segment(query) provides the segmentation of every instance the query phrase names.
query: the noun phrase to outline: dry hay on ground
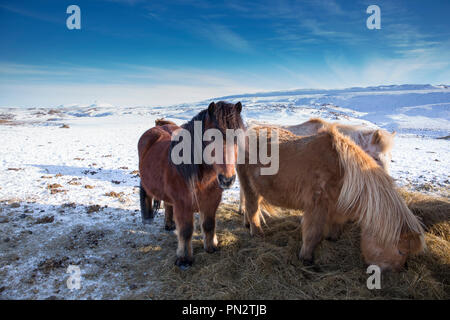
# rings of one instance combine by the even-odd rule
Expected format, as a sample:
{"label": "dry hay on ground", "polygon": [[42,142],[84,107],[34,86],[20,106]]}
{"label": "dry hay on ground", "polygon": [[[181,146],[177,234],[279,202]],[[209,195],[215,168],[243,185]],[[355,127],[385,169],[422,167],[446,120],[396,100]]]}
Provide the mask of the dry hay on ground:
{"label": "dry hay on ground", "polygon": [[[337,242],[323,241],[316,250],[316,265],[307,267],[299,261],[298,255],[301,245],[300,212],[284,211],[275,217],[267,219],[264,238],[251,238],[247,229],[243,227],[242,216],[237,213],[237,205],[222,204],[217,213],[217,229],[220,251],[213,254],[204,253],[197,220],[193,244],[195,261],[193,267],[185,272],[174,266],[176,239],[174,235],[166,237],[159,250],[149,250],[148,268],[154,269],[156,278],[162,283],[156,295],[149,292],[146,297],[150,296],[157,299],[450,299],[450,200],[442,199],[402,191],[411,209],[422,218],[427,227],[426,242],[428,247],[425,253],[408,259],[408,268],[404,272],[383,274],[381,282],[382,290],[369,290],[366,285],[368,276],[359,248],[359,228],[353,225],[346,226],[342,235]],[[146,298],[131,295],[129,298]]]}

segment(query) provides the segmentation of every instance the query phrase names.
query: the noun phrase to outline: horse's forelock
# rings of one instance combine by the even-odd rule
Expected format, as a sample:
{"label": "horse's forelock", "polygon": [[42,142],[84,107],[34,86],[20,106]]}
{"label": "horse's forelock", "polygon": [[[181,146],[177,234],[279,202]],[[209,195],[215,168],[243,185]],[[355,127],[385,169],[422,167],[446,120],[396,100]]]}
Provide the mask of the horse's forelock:
{"label": "horse's forelock", "polygon": [[384,130],[378,130],[374,131],[370,138],[369,144],[370,143],[377,146],[378,146],[381,152],[386,152],[392,149],[394,140],[394,135]]}
{"label": "horse's forelock", "polygon": [[[212,122],[214,127],[218,129],[222,132],[224,139],[226,139],[226,129],[245,129],[240,113],[234,106],[236,105],[221,101],[215,104],[214,111],[212,115],[209,114],[208,109],[203,110],[186,123],[180,126],[184,129],[190,132],[193,145],[194,130],[195,126],[194,125],[195,121],[202,121],[202,137],[205,130],[205,122],[208,120]],[[201,179],[203,169],[210,166],[203,163],[202,165],[196,164],[192,161],[192,164],[183,164],[175,165],[178,172],[183,176],[185,180],[190,182]],[[173,164],[170,155],[172,149],[177,142],[172,140],[169,153],[169,161]],[[203,149],[205,146],[205,142],[203,140]]]}
{"label": "horse's forelock", "polygon": [[223,101],[219,101],[215,106],[213,120],[218,129],[224,134],[226,133],[226,129],[233,129],[235,130],[240,129],[244,129],[244,124],[242,119],[240,113],[235,106],[235,104],[229,103]]}

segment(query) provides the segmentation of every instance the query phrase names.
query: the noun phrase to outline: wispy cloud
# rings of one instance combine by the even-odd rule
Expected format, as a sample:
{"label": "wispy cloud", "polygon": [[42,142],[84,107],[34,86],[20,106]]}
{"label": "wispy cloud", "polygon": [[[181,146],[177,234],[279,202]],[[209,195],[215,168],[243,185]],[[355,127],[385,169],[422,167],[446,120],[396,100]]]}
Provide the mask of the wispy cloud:
{"label": "wispy cloud", "polygon": [[108,2],[113,2],[128,5],[135,5],[140,3],[144,3],[146,1],[144,0],[102,0]]}
{"label": "wispy cloud", "polygon": [[329,78],[334,80],[335,86],[340,87],[359,85],[401,84],[402,83],[428,83],[430,78],[434,80],[434,84],[445,83],[450,79],[450,60],[439,59],[435,56],[430,56],[426,54],[422,54],[415,57],[403,58],[374,58],[361,65],[356,65],[344,57],[327,57],[327,67],[329,70]]}
{"label": "wispy cloud", "polygon": [[21,7],[9,4],[0,4],[0,9],[6,10],[20,15],[47,22],[60,24],[65,19],[59,19],[42,12],[33,11],[29,9],[25,9]]}
{"label": "wispy cloud", "polygon": [[247,40],[237,33],[233,31],[228,27],[223,25],[217,24],[200,24],[195,27],[194,32],[207,39],[216,45],[220,47],[230,49],[241,52],[247,52],[251,51],[251,46]]}

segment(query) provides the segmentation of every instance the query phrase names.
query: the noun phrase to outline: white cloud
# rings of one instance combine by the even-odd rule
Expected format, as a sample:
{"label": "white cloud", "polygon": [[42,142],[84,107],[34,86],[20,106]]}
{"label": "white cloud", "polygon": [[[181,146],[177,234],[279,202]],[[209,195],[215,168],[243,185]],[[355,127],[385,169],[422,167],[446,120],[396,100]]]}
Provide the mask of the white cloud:
{"label": "white cloud", "polygon": [[326,58],[327,66],[330,70],[330,76],[339,87],[345,86],[363,85],[397,84],[414,83],[432,83],[430,84],[446,83],[450,77],[450,60],[445,59],[445,57],[429,56],[424,54],[406,58],[374,58],[363,64],[357,66],[348,61],[343,57],[338,58],[332,57]]}
{"label": "white cloud", "polygon": [[114,69],[105,69],[70,66],[60,67],[40,66],[2,63],[0,67],[0,105],[27,106],[25,107],[50,106],[71,103],[89,104],[95,101],[105,101],[115,105],[167,105],[186,102],[193,102],[213,97],[245,92],[257,91],[262,88],[256,86],[242,85],[246,81],[241,76],[240,80],[234,75],[212,70],[184,69],[169,69],[136,65],[119,65]]}
{"label": "white cloud", "polygon": [[32,84],[25,85],[0,85],[0,105],[27,107],[54,106],[65,104],[90,104],[96,101],[104,101],[111,104],[121,106],[157,106],[200,101],[214,97],[234,94],[237,92],[247,92],[259,91],[254,88],[245,88],[240,86],[232,87],[210,87],[182,85],[132,85],[72,84],[68,85],[60,84],[46,85]]}

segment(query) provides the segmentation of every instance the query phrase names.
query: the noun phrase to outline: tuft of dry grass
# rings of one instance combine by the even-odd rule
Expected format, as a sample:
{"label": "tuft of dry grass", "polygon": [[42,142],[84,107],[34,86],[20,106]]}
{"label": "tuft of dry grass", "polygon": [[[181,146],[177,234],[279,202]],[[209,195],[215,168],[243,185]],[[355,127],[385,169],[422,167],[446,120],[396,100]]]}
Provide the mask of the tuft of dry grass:
{"label": "tuft of dry grass", "polygon": [[[450,299],[450,200],[443,198],[436,198],[415,193],[401,191],[412,211],[422,219],[426,227],[426,237],[427,249],[423,254],[408,258],[408,268],[400,273],[383,273],[380,290],[369,290],[366,285],[368,276],[359,248],[360,237],[358,227],[354,225],[347,225],[338,241],[332,242],[325,240],[315,249],[315,266],[304,266],[297,256],[301,246],[301,212],[282,210],[275,216],[266,218],[267,224],[264,228],[265,234],[263,238],[252,238],[243,224],[243,217],[238,214],[236,205],[222,204],[217,213],[217,232],[220,250],[212,255],[203,251],[200,229],[196,220],[196,231],[193,238],[194,266],[185,272],[174,266],[176,243],[176,237],[173,233],[166,237],[159,250],[147,249],[149,268],[156,270],[155,275],[162,284],[156,299]],[[143,296],[130,296],[130,298],[147,298],[150,292]]]}
{"label": "tuft of dry grass", "polygon": [[116,198],[121,198],[124,194],[125,193],[121,192],[118,193],[114,191],[110,191],[112,192],[105,193],[105,196]]}
{"label": "tuft of dry grass", "polygon": [[419,217],[427,228],[428,232],[442,238],[447,241],[450,241],[450,203],[449,199],[441,197],[432,197],[417,193],[412,193],[400,190],[401,194],[405,199],[409,207],[414,214]]}
{"label": "tuft of dry grass", "polygon": [[21,125],[22,123],[12,120],[0,119],[0,125],[8,125],[12,126]]}

